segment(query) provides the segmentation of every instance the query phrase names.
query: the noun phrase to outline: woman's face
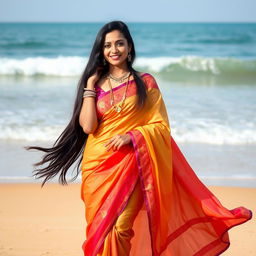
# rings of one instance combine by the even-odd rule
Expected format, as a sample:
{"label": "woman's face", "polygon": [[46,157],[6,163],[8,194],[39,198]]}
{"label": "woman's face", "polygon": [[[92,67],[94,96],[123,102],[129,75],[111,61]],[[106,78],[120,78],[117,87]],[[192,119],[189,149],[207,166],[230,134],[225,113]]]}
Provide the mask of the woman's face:
{"label": "woman's face", "polygon": [[130,48],[128,44],[127,40],[119,30],[115,30],[106,34],[104,43],[103,48],[103,54],[105,59],[110,65],[117,66],[121,66],[124,64],[126,64],[126,60],[129,52],[130,52]]}

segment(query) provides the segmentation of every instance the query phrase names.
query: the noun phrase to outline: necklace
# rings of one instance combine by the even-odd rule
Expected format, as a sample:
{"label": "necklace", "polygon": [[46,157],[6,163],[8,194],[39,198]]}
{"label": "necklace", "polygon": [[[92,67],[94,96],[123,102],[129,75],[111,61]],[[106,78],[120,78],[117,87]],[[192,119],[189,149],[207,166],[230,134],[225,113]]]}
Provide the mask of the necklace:
{"label": "necklace", "polygon": [[108,83],[110,88],[111,98],[110,102],[111,106],[113,106],[116,112],[119,112],[117,113],[121,112],[124,102],[126,98],[126,96],[129,80],[130,74],[129,72],[129,77],[128,75],[127,80],[124,93],[120,104],[116,105],[114,105],[114,96],[112,86],[110,81],[110,77],[108,77]]}
{"label": "necklace", "polygon": [[108,79],[109,78],[114,81],[118,83],[122,83],[124,81],[130,76],[130,72],[127,73],[120,77],[116,77],[111,74],[108,75]]}

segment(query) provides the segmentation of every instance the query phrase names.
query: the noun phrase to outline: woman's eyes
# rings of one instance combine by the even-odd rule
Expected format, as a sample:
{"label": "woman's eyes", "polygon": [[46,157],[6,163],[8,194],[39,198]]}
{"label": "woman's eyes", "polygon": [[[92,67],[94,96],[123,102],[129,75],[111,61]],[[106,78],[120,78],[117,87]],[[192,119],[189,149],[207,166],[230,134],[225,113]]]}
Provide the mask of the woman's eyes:
{"label": "woman's eyes", "polygon": [[[118,46],[122,46],[125,44],[123,42],[119,42],[115,44]],[[104,48],[110,48],[111,46],[111,44],[108,44],[104,45]]]}

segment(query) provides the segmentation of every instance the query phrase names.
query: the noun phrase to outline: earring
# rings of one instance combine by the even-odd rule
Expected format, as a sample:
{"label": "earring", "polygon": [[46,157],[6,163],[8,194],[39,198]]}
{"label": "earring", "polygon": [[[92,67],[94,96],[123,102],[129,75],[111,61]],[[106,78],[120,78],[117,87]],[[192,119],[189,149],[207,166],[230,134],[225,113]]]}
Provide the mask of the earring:
{"label": "earring", "polygon": [[131,54],[129,52],[127,58],[128,62],[131,62]]}
{"label": "earring", "polygon": [[103,58],[103,65],[105,66],[107,64],[105,58]]}

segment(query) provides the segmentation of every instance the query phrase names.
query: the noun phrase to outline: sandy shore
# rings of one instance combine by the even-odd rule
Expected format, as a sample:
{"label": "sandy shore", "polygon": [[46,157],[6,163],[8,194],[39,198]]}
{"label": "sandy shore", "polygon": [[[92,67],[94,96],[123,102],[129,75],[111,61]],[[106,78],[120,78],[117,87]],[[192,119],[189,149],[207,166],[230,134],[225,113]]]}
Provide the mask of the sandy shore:
{"label": "sandy shore", "polygon": [[[85,211],[83,203],[80,197],[80,184],[71,184],[66,186],[50,183],[41,188],[39,183],[31,184],[0,184],[0,256],[82,256],[83,254],[81,247],[85,237],[85,220],[84,215]],[[231,246],[223,255],[229,256],[252,255],[256,255],[256,221],[253,219],[246,223],[232,229],[229,233],[230,234]],[[224,187],[209,187],[226,207],[231,209],[242,205],[254,211],[256,204],[256,189],[252,188]]]}

